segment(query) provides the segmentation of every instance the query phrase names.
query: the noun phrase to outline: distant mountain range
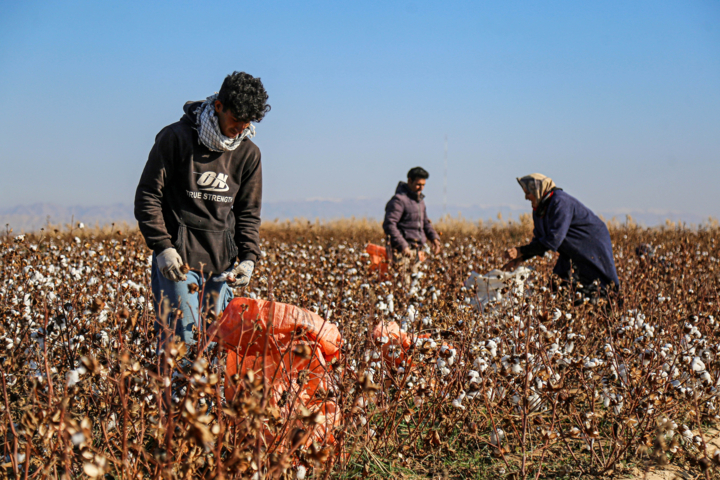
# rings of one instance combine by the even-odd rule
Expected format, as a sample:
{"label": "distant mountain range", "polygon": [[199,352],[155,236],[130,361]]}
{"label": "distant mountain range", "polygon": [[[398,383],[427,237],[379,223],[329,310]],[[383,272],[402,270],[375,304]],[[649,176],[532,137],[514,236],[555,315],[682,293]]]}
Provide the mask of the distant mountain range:
{"label": "distant mountain range", "polygon": [[[8,226],[18,233],[23,232],[36,231],[49,224],[55,226],[81,222],[88,226],[118,224],[136,225],[131,204],[115,204],[107,206],[76,206],[66,207],[44,203],[6,208],[0,208],[0,228]],[[350,217],[382,220],[386,199],[309,199],[295,201],[267,202],[263,204],[262,217],[264,221],[304,218],[309,220],[346,218]],[[469,220],[496,220],[499,214],[505,219],[518,219],[521,214],[530,212],[529,206],[499,205],[448,205],[446,210],[440,205],[428,205],[428,215],[434,219],[440,218],[445,212],[454,217],[460,216]],[[669,211],[652,211],[619,210],[595,212],[607,220],[614,218],[623,223],[629,214],[640,225],[653,226],[664,224],[666,220],[677,222],[684,222],[688,225],[706,223],[708,218],[686,213]]]}

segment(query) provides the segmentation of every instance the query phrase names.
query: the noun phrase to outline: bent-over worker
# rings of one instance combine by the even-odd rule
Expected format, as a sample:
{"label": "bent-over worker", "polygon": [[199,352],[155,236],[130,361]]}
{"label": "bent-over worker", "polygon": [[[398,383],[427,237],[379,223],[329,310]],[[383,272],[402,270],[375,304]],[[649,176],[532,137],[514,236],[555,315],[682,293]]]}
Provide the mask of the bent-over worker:
{"label": "bent-over worker", "polygon": [[[525,198],[532,203],[534,228],[532,241],[527,245],[508,249],[505,253],[505,257],[510,260],[502,269],[513,270],[524,261],[551,250],[560,254],[553,271],[563,280],[573,283],[577,288],[593,298],[606,295],[609,288],[615,291],[619,286],[609,232],[604,222],[579,201],[556,186],[552,180],[544,175],[535,173],[517,179],[525,194]],[[593,286],[594,282],[598,282],[599,288]]]}

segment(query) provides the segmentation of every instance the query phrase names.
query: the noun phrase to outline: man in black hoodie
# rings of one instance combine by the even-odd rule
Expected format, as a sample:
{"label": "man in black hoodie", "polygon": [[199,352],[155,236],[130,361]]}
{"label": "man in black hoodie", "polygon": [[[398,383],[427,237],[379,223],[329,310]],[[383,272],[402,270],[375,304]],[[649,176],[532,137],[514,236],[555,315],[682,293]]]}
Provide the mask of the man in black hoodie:
{"label": "man in black hoodie", "polygon": [[[188,344],[194,344],[193,326],[202,331],[201,316],[208,312],[220,314],[232,297],[232,286],[246,286],[250,280],[259,251],[259,233],[262,186],[261,154],[258,148],[250,139],[256,134],[252,122],[259,122],[271,108],[267,103],[268,96],[260,79],[243,72],[235,72],[225,78],[219,93],[201,101],[185,103],[183,118],[164,128],[158,134],[137,188],[135,199],[135,216],[148,246],[153,250],[152,269],[152,287],[159,328],[163,324]],[[201,314],[199,297],[202,292],[203,309]]]}

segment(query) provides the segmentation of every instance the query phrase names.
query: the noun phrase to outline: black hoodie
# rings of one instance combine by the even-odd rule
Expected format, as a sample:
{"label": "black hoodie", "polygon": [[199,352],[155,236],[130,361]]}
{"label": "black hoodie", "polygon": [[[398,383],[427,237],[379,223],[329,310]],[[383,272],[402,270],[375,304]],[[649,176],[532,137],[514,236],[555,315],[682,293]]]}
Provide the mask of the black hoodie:
{"label": "black hoodie", "polygon": [[187,102],[184,107],[185,113],[180,121],[163,128],[157,136],[136,191],[134,213],[148,247],[158,253],[173,246],[192,270],[202,271],[206,274],[223,272],[234,263],[235,259],[256,261],[259,254],[259,233],[262,192],[262,175],[260,150],[251,140],[245,139],[235,150],[226,152],[213,152],[198,141],[194,112],[202,102]]}

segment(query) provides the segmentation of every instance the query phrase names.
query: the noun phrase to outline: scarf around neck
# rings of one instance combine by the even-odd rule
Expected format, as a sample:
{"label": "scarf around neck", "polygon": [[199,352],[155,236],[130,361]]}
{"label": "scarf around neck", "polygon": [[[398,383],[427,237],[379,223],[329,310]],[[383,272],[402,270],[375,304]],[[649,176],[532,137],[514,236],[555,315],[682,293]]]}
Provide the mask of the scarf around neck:
{"label": "scarf around neck", "polygon": [[251,124],[239,135],[234,138],[225,136],[221,131],[215,109],[214,105],[218,95],[214,94],[206,99],[193,113],[196,115],[196,126],[199,142],[212,151],[219,152],[233,151],[238,147],[245,138],[253,138],[255,135],[255,127]]}

